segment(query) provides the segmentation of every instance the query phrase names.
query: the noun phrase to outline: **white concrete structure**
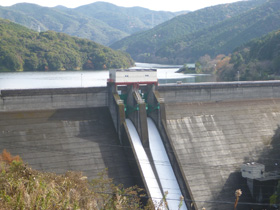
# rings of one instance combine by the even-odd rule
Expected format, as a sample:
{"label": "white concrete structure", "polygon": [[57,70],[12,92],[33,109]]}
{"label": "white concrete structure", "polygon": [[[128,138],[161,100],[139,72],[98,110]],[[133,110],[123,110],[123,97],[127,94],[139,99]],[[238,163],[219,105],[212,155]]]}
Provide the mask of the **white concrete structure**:
{"label": "white concrete structure", "polygon": [[117,85],[126,85],[135,83],[140,84],[156,84],[158,83],[157,74],[157,70],[155,69],[111,69],[110,71],[109,78],[108,82],[112,82],[116,84]]}
{"label": "white concrete structure", "polygon": [[252,163],[247,163],[242,165],[241,167],[242,177],[246,178],[255,179],[263,178],[264,177],[265,167],[263,164],[256,163],[254,162],[250,162]]}

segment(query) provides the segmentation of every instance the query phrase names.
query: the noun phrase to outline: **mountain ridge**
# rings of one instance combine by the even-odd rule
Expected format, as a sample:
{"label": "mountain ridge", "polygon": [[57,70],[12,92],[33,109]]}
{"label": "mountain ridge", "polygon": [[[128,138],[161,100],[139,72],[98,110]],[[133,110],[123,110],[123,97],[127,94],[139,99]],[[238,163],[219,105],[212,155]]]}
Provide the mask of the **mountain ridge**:
{"label": "mountain ridge", "polygon": [[[78,7],[73,9],[62,6],[52,7],[43,7],[36,4],[22,3],[7,7],[0,7],[0,18],[8,19],[37,31],[39,26],[42,31],[49,30],[66,33],[72,36],[78,36],[76,37],[86,38],[107,46],[135,32],[151,28],[152,16],[153,15],[154,24],[157,24],[173,17],[181,13],[161,12],[156,12],[144,8],[140,8],[141,11],[150,11],[150,23],[145,20],[148,18],[142,18],[141,13],[137,12],[139,8],[137,10],[129,8],[125,8],[126,13],[128,11],[135,16],[133,20],[133,25],[129,25],[125,15],[122,15],[119,11],[123,10],[122,8],[109,3],[99,2],[84,6]],[[113,6],[113,10],[108,11],[102,15],[92,8],[97,3],[99,8],[105,8],[109,5]],[[96,13],[97,17],[86,15],[86,10],[92,13]],[[109,23],[118,23],[114,25]],[[116,14],[113,16],[110,14]]]}
{"label": "mountain ridge", "polygon": [[[217,53],[224,53],[219,50],[220,45],[224,45],[225,40],[221,39],[231,37],[231,30],[235,30],[238,31],[238,23],[239,19],[236,19],[239,15],[248,13],[264,4],[267,4],[272,1],[260,0],[258,1],[254,1],[238,2],[230,4],[226,4],[205,8],[200,10],[176,17],[153,28],[153,29],[140,33],[135,34],[125,38],[109,46],[110,47],[124,51],[128,53],[138,62],[152,62],[176,64],[183,64],[187,62],[194,62],[201,56],[208,54],[212,56],[216,54],[213,50],[220,51]],[[233,23],[229,21],[234,19],[236,29],[232,27]],[[222,30],[226,29],[228,34],[225,34]],[[217,29],[222,31],[217,34]],[[249,40],[245,40],[241,44]],[[205,50],[205,46],[209,47]],[[238,48],[238,45],[233,46]],[[225,24],[230,23],[229,26]],[[225,37],[219,37],[219,35],[223,36]],[[214,40],[214,35],[216,36]]]}

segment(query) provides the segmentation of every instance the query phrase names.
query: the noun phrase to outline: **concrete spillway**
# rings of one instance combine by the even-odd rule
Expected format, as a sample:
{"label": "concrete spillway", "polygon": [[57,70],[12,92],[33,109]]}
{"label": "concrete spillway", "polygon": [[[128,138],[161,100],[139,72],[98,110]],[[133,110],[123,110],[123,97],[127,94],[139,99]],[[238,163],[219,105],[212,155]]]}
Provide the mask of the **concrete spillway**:
{"label": "concrete spillway", "polygon": [[[164,146],[160,135],[156,126],[150,117],[149,119],[148,117],[148,123],[149,143],[151,152],[154,163],[159,177],[160,182],[164,192],[168,192],[166,199],[170,210],[177,209],[180,204],[180,198],[182,194],[170,162],[168,157]],[[186,203],[182,202],[181,210],[187,210]]]}
{"label": "concrete spillway", "polygon": [[126,118],[126,122],[129,132],[135,152],[140,165],[140,170],[141,170],[145,180],[149,193],[152,198],[153,202],[159,203],[163,197],[161,191],[154,173],[147,155],[144,149],[139,136],[131,120],[127,119]]}
{"label": "concrete spillway", "polygon": [[[150,148],[152,156],[156,171],[158,175],[160,184],[158,184],[157,180],[147,155],[144,149],[139,136],[131,120],[126,119],[126,123],[131,137],[132,143],[136,153],[137,158],[140,164],[141,170],[143,174],[149,193],[153,200],[158,203],[162,199],[163,195],[161,191],[160,186],[162,187],[162,191],[168,193],[166,198],[168,206],[168,209],[173,210],[177,209],[180,205],[180,198],[182,194],[165,149],[161,138],[156,126],[152,120],[153,119],[148,118],[148,129],[150,144]],[[180,209],[187,210],[187,207],[183,201]]]}

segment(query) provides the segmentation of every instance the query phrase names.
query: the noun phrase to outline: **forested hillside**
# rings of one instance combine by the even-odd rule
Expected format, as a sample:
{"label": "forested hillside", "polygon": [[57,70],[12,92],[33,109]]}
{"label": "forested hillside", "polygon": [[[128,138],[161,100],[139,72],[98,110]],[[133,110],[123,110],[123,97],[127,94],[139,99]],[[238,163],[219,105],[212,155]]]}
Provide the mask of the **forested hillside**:
{"label": "forested hillside", "polygon": [[91,4],[78,7],[79,8],[72,9],[76,12],[82,15],[86,15],[87,17],[91,17],[99,20],[104,22],[112,27],[120,30],[129,34],[133,34],[133,33],[149,29],[174,17],[178,14],[184,13],[185,12],[178,13],[162,11],[153,11],[145,8],[139,7],[129,7],[131,8],[124,7],[120,7],[110,3],[102,2],[96,2]]}
{"label": "forested hillside", "polygon": [[69,36],[63,33],[59,33],[52,31],[48,31],[39,33],[4,19],[0,19],[0,71],[35,71],[58,70],[91,70],[117,68],[126,68],[133,65],[133,61],[130,56],[121,52],[113,50],[88,40]]}
{"label": "forested hillside", "polygon": [[133,35],[110,46],[115,49],[120,49],[129,53],[136,61],[170,63],[183,64],[189,62],[195,62],[198,58],[207,54],[211,56],[215,56],[221,53],[228,53],[237,47],[253,38],[259,37],[280,27],[280,1],[276,0],[258,0],[254,1],[243,1],[231,4],[227,4],[210,7],[179,16],[158,26],[151,30]]}
{"label": "forested hillside", "polygon": [[53,8],[43,7],[33,4],[22,3],[9,7],[0,7],[0,18],[8,19],[12,21],[22,25],[26,27],[37,31],[40,30],[40,31],[53,30],[53,31],[66,33],[73,36],[90,39],[98,43],[106,45],[122,38],[129,35],[129,34],[112,27],[103,22],[93,18],[86,17],[76,13],[73,10],[71,14],[69,14],[65,11],[60,11]]}
{"label": "forested hillside", "polygon": [[235,50],[231,55],[222,57],[220,59],[216,59],[217,64],[216,67],[216,72],[218,79],[223,81],[246,80],[261,80],[276,79],[280,79],[280,30],[270,33],[262,38],[253,40],[241,47]]}
{"label": "forested hillside", "polygon": [[109,45],[135,32],[149,29],[153,26],[168,20],[179,14],[180,13],[162,12],[153,11],[142,8],[126,8],[115,6],[115,5],[103,2],[98,2],[91,4],[72,9],[60,6],[52,8],[46,7],[42,7],[36,4],[22,3],[7,7],[0,7],[0,18],[8,19],[34,30],[38,31],[39,29],[42,31],[51,30],[66,33],[70,35],[89,39],[104,45]]}

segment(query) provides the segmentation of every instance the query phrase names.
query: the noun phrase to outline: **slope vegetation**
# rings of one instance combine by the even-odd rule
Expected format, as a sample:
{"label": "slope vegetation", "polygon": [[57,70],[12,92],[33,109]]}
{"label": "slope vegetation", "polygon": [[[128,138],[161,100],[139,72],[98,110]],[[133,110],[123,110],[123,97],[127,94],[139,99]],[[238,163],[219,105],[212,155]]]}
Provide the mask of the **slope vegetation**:
{"label": "slope vegetation", "polygon": [[[106,178],[106,173],[100,174],[100,177],[89,181],[81,172],[68,172],[61,175],[34,170],[21,160],[19,156],[14,157],[8,152],[5,149],[0,156],[1,171],[0,178],[0,185],[1,189],[0,198],[0,210],[15,209],[40,209],[44,210],[51,209],[131,209],[143,209],[140,196],[138,196],[142,190],[136,186],[134,187],[125,188],[120,185],[116,185],[112,183],[112,179]],[[146,205],[144,209],[153,209],[153,205]]]}
{"label": "slope vegetation", "polygon": [[223,81],[244,80],[261,80],[276,79],[280,79],[280,30],[269,33],[268,35],[264,36],[259,39],[255,39],[251,41],[234,51],[231,55],[223,57],[218,61],[217,66],[217,71],[218,79]]}
{"label": "slope vegetation", "polygon": [[69,10],[62,11],[57,9],[39,6],[34,4],[21,3],[10,7],[0,7],[0,17],[6,19],[10,20],[34,30],[42,30],[40,31],[52,30],[58,32],[62,32],[74,36],[90,39],[97,42],[101,44],[106,44],[111,43],[120,39],[130,34],[128,34],[110,26],[103,22],[93,18],[89,18],[76,13],[73,11],[70,13],[66,12]]}
{"label": "slope vegetation", "polygon": [[115,49],[120,49],[130,53],[133,58],[138,61],[169,63],[182,64],[188,62],[194,62],[200,57],[206,54],[213,56],[218,54],[231,52],[235,48],[248,41],[254,38],[259,37],[280,27],[280,18],[279,14],[280,2],[276,0],[261,0],[257,1],[236,2],[238,3],[220,5],[203,9],[177,17],[154,28],[154,29],[128,37],[110,46]]}
{"label": "slope vegetation", "polygon": [[121,52],[118,52],[88,40],[77,38],[61,33],[57,33],[53,31],[49,31],[38,33],[19,25],[0,18],[0,71],[30,71],[53,70],[72,70],[89,69],[94,70],[98,69],[123,68],[131,66],[133,63],[132,59],[127,55]]}
{"label": "slope vegetation", "polygon": [[139,7],[133,7],[129,8],[116,6],[116,5],[104,2],[96,2],[91,4],[82,6],[74,9],[74,11],[82,15],[86,15],[88,17],[94,18],[104,22],[110,26],[118,29],[126,33],[131,34],[141,31],[149,29],[157,25],[175,17],[177,13],[161,11],[153,11],[145,8]]}
{"label": "slope vegetation", "polygon": [[146,30],[158,24],[168,20],[181,13],[162,12],[164,11],[157,12],[138,7],[136,8],[126,8],[115,6],[115,5],[103,2],[97,2],[92,4],[87,5],[72,9],[60,6],[52,8],[44,7],[35,4],[21,3],[8,7],[0,7],[0,18],[8,19],[34,30],[39,30],[43,31],[50,30],[66,33],[70,35],[89,39],[104,45],[109,45],[135,32]]}

